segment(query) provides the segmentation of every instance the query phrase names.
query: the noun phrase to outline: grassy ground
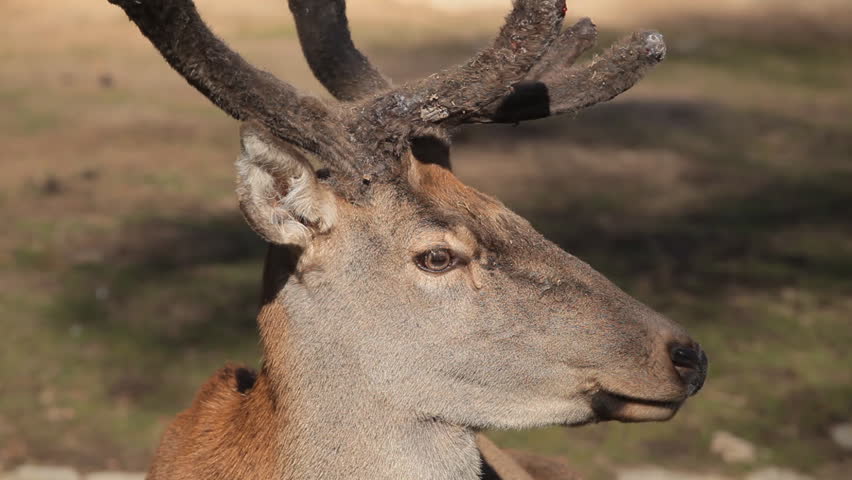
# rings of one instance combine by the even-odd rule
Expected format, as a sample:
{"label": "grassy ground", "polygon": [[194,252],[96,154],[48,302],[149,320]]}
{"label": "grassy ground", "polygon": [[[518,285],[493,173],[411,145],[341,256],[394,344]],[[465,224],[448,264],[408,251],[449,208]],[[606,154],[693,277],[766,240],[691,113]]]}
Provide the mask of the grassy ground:
{"label": "grassy ground", "polygon": [[[471,128],[458,135],[454,161],[461,178],[504,200],[565,248],[591,263],[627,290],[688,327],[709,352],[713,366],[707,388],[670,423],[634,425],[606,424],[577,429],[495,433],[501,444],[564,455],[593,478],[606,478],[617,466],[646,463],[735,474],[743,467],[725,466],[707,450],[712,433],[724,429],[759,445],[758,464],[786,465],[825,478],[840,478],[852,462],[828,437],[828,426],[852,419],[852,99],[852,32],[837,18],[745,15],[716,17],[669,11],[652,24],[667,33],[671,57],[639,87],[619,100],[580,115],[512,127]],[[47,9],[12,0],[0,5],[0,14],[16,20],[0,33],[0,140],[3,172],[0,185],[0,316],[4,332],[0,354],[0,467],[26,460],[69,463],[85,468],[143,468],[166,422],[185,406],[202,380],[225,362],[258,363],[254,322],[263,246],[245,226],[235,207],[231,166],[236,150],[237,124],[218,112],[166,67],[115,8],[90,2]],[[481,45],[498,20],[494,14],[445,18],[410,6],[386,10],[388,27],[371,8],[355,9],[359,39],[379,64],[396,79],[411,78],[460,60]],[[304,65],[281,2],[253,0],[240,10],[226,2],[199,2],[212,24],[249,58],[302,87],[321,92]],[[603,15],[604,43],[622,32],[609,31]]]}

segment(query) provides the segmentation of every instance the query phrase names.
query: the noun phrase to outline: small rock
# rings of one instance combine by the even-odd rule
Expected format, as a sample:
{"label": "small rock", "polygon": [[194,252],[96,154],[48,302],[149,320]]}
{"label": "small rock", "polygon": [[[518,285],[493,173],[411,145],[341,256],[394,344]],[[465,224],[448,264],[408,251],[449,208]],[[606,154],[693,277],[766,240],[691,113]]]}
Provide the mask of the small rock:
{"label": "small rock", "polygon": [[69,327],[69,335],[73,338],[79,338],[82,336],[83,332],[83,326],[77,323],[75,323]]}
{"label": "small rock", "polygon": [[28,465],[25,464],[20,466],[4,478],[4,480],[80,480],[79,474],[71,468],[63,467]]}
{"label": "small rock", "polygon": [[95,296],[96,300],[101,301],[107,301],[110,296],[110,291],[109,287],[101,285],[95,289]]}
{"label": "small rock", "polygon": [[616,477],[619,480],[729,480],[728,477],[721,476],[714,474],[689,473],[681,471],[668,470],[658,467],[638,467],[636,468],[619,470]]}
{"label": "small rock", "polygon": [[830,436],[835,443],[846,450],[852,450],[852,423],[843,423],[832,426],[830,430]]}
{"label": "small rock", "polygon": [[722,431],[717,431],[713,436],[711,441],[710,450],[714,453],[718,454],[726,463],[749,463],[755,461],[757,455],[755,446],[749,442],[728,432]]}
{"label": "small rock", "polygon": [[780,467],[767,467],[748,474],[745,478],[745,480],[813,480],[813,477],[801,474],[792,470],[779,468]]}
{"label": "small rock", "polygon": [[63,192],[65,188],[62,182],[58,178],[53,175],[49,175],[43,182],[40,187],[41,193],[45,195],[56,195]]}
{"label": "small rock", "polygon": [[113,87],[114,83],[114,78],[112,74],[108,73],[103,73],[98,76],[98,83],[101,88],[108,89]]}
{"label": "small rock", "polygon": [[135,473],[114,471],[112,472],[96,472],[85,475],[84,480],[145,480],[145,473]]}

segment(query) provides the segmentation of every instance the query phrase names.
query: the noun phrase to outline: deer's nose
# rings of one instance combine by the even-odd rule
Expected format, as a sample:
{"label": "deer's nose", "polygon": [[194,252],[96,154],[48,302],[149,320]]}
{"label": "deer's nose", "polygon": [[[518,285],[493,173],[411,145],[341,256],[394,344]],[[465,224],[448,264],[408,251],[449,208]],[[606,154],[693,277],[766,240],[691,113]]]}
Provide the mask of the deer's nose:
{"label": "deer's nose", "polygon": [[688,395],[692,396],[698,392],[702,387],[706,379],[708,367],[708,359],[706,355],[698,344],[688,346],[681,345],[675,346],[671,349],[671,359],[677,372],[688,387]]}

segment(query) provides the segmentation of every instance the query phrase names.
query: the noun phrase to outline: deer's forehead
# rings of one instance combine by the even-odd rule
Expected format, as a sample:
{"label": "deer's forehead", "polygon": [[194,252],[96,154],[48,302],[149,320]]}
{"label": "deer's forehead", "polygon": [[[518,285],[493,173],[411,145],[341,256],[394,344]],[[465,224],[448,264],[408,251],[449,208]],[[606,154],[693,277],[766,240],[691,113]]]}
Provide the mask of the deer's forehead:
{"label": "deer's forehead", "polygon": [[450,215],[479,218],[484,217],[496,219],[509,212],[500,202],[479,192],[463,183],[451,172],[436,165],[428,165],[416,164],[412,169],[408,182],[412,193],[420,202],[436,210],[446,212]]}
{"label": "deer's forehead", "polygon": [[438,229],[453,232],[461,236],[468,237],[490,250],[500,250],[518,242],[541,236],[522,218],[515,214],[498,201],[466,185],[446,169],[433,165],[416,165],[417,170],[401,188],[402,196],[411,209],[410,217],[416,220],[417,226],[427,229]]}

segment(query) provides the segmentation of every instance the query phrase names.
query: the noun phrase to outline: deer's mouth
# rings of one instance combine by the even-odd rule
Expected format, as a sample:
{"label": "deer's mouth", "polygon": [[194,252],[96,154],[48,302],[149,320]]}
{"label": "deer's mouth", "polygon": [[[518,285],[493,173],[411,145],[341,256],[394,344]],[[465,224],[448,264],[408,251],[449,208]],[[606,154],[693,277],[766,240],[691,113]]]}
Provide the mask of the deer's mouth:
{"label": "deer's mouth", "polygon": [[615,420],[625,422],[666,421],[673,417],[686,399],[668,400],[656,400],[633,397],[611,392],[601,391],[592,398],[592,408],[599,421]]}

